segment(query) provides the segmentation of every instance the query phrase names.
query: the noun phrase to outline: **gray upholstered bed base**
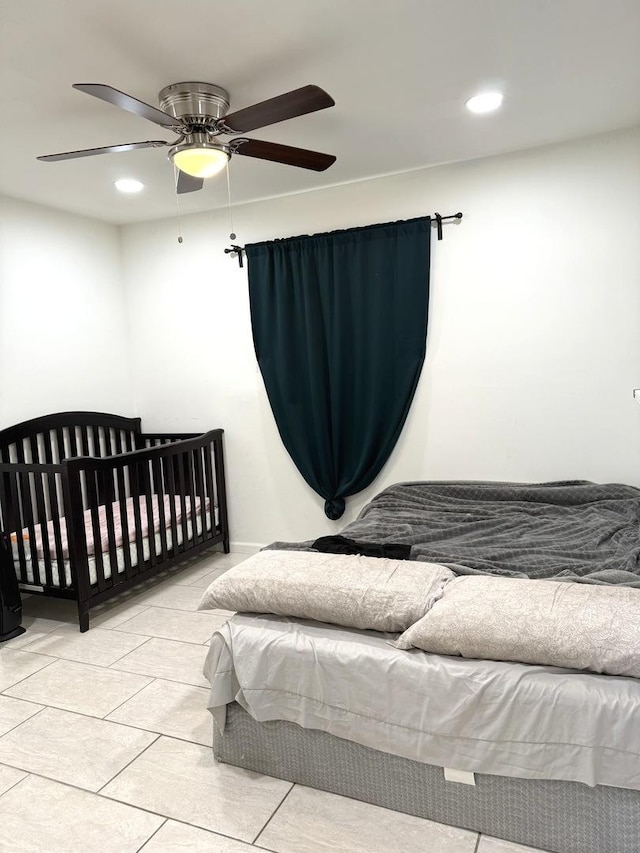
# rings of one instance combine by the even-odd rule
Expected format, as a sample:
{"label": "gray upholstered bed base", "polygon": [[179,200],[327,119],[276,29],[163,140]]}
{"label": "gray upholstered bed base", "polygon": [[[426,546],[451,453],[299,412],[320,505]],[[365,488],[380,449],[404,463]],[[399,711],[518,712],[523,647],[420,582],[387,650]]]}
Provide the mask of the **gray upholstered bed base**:
{"label": "gray upholstered bed base", "polygon": [[227,724],[223,735],[214,724],[214,753],[220,761],[439,822],[465,828],[556,853],[637,853],[640,849],[640,792],[603,786],[592,788],[579,783],[508,778],[499,776],[476,775],[476,787],[444,781],[442,769],[374,750],[317,730],[306,729],[285,721],[258,723],[234,702],[227,707]]}

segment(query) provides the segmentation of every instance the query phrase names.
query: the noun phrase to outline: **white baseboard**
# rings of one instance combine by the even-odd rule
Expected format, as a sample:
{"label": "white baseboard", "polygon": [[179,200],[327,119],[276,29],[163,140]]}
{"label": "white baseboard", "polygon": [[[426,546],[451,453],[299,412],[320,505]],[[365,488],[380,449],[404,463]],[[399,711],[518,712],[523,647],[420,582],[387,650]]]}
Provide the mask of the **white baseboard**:
{"label": "white baseboard", "polygon": [[243,542],[238,542],[230,541],[230,549],[231,553],[239,553],[254,554],[261,550],[264,546],[264,544]]}

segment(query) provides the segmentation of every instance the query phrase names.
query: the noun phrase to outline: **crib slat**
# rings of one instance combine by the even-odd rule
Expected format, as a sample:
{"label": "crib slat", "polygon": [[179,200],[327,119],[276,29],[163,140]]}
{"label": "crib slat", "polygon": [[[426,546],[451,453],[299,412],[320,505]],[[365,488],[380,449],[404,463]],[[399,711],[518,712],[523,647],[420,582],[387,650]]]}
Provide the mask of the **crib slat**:
{"label": "crib slat", "polygon": [[31,506],[31,491],[30,474],[23,472],[18,473],[19,483],[19,488],[21,500],[21,507],[23,520],[22,527],[27,529],[29,540],[29,548],[31,563],[34,575],[39,574],[39,561],[37,549],[36,533]]}
{"label": "crib slat", "polygon": [[39,463],[40,459],[39,457],[38,436],[34,435],[28,438],[31,455],[31,463]]}
{"label": "crib slat", "polygon": [[152,465],[154,484],[154,488],[158,503],[160,546],[161,558],[163,562],[167,559],[167,549],[168,551],[167,541],[166,512],[164,494],[164,487],[162,465],[162,459],[157,457],[152,460]]}
{"label": "crib slat", "polygon": [[104,427],[103,432],[104,432],[105,450],[105,456],[108,457],[113,455],[113,452],[111,436],[111,431],[108,427]]}
{"label": "crib slat", "polygon": [[50,544],[49,543],[49,527],[47,521],[47,516],[43,485],[43,480],[44,476],[40,473],[34,473],[34,481],[37,512],[37,516],[40,526],[46,585],[53,586]]}
{"label": "crib slat", "polygon": [[155,536],[153,530],[154,526],[153,519],[153,484],[151,480],[151,469],[148,460],[139,464],[140,481],[142,484],[143,492],[142,499],[140,503],[140,512],[142,512],[142,506],[146,507],[147,525],[147,546],[149,550],[149,565],[155,566],[157,562]]}
{"label": "crib slat", "polygon": [[144,462],[142,472],[144,487],[144,496],[146,508],[147,526],[147,533],[150,565],[156,565],[158,561],[156,551],[155,534],[154,530],[153,501],[151,475],[148,462]]}
{"label": "crib slat", "polygon": [[127,579],[132,578],[132,570],[131,549],[129,523],[127,509],[127,498],[124,466],[119,466],[117,470],[118,496],[122,534],[122,546],[124,566],[124,572]]}
{"label": "crib slat", "polygon": [[75,428],[72,426],[68,428],[68,433],[69,447],[70,457],[74,457],[78,456],[77,442]]}
{"label": "crib slat", "polygon": [[134,520],[136,551],[137,555],[136,560],[136,575],[142,571],[144,563],[144,552],[142,530],[142,525],[140,505],[141,495],[139,470],[139,462],[130,467],[129,471],[131,495],[133,500]]}
{"label": "crib slat", "polygon": [[61,531],[61,521],[59,511],[59,495],[56,474],[48,473],[47,478],[51,519],[53,526],[56,558],[59,580],[59,585],[65,587],[67,586],[64,568],[64,561]]}
{"label": "crib slat", "polygon": [[55,428],[54,432],[56,440],[57,452],[57,459],[54,461],[61,462],[66,458],[64,438],[63,429],[58,427],[59,428]]}
{"label": "crib slat", "polygon": [[52,464],[54,460],[53,453],[53,449],[52,445],[53,441],[51,430],[47,430],[46,432],[42,433],[44,449],[45,463]]}
{"label": "crib slat", "polygon": [[[107,545],[110,568],[110,577],[107,577],[105,572],[105,587],[113,586],[116,580],[118,570],[117,553],[117,548],[113,507],[113,503],[110,499],[104,506],[106,519],[107,535]],[[113,476],[113,471],[103,471],[102,474],[104,478]]]}
{"label": "crib slat", "polygon": [[172,540],[172,550],[175,556],[178,552],[178,538],[177,517],[175,500],[176,496],[176,489],[174,465],[173,461],[174,457],[171,455],[166,458],[167,487],[170,498],[169,502],[171,534]]}
{"label": "crib slat", "polygon": [[[106,587],[105,581],[104,566],[101,544],[101,531],[99,517],[99,503],[100,485],[97,481],[97,471],[88,470],[86,473],[86,486],[88,509],[90,513],[92,534],[93,538],[93,554],[96,571],[96,581],[99,591],[103,591]],[[88,561],[92,558],[88,553]],[[84,525],[84,519],[80,519]]]}
{"label": "crib slat", "polygon": [[198,489],[198,477],[196,451],[189,452],[189,466],[191,473],[191,483],[192,505],[191,513],[192,525],[192,538],[193,542],[201,542],[205,534],[205,530],[203,527],[198,533],[198,524],[200,520],[200,514],[201,510]]}
{"label": "crib slat", "polygon": [[185,470],[185,474],[187,485],[187,494],[189,498],[189,514],[191,526],[191,533],[190,542],[194,543],[200,540],[197,527],[198,516],[196,506],[196,492],[195,479],[194,456],[192,451],[186,451],[183,455]]}
{"label": "crib slat", "polygon": [[82,456],[86,457],[90,456],[89,443],[88,429],[86,425],[80,426],[81,446],[81,452]]}
{"label": "crib slat", "polygon": [[102,458],[102,452],[100,438],[100,428],[96,426],[91,426],[91,434],[93,445],[93,455],[98,458]]}
{"label": "crib slat", "polygon": [[182,541],[181,550],[186,550],[188,543],[188,525],[187,512],[186,489],[186,478],[184,468],[184,453],[177,453],[174,458],[176,462],[181,512]]}
{"label": "crib slat", "polygon": [[211,522],[211,531],[215,533],[216,527],[214,513],[214,505],[218,503],[216,499],[216,492],[214,486],[214,478],[211,447],[212,446],[208,445],[204,447],[204,453],[205,477],[210,505],[210,511],[212,515]]}
{"label": "crib slat", "polygon": [[193,463],[195,482],[195,489],[196,495],[200,503],[198,510],[194,507],[192,514],[194,527],[194,534],[197,534],[197,520],[199,515],[201,527],[201,532],[195,541],[203,541],[207,538],[206,515],[206,500],[204,480],[204,474],[201,449],[199,448],[193,451]]}

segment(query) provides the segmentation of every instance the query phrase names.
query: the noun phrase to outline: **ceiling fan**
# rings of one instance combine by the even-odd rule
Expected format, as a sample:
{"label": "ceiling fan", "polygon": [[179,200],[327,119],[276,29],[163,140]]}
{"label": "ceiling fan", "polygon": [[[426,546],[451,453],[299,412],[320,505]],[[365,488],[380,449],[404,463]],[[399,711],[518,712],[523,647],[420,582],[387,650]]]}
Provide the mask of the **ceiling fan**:
{"label": "ceiling fan", "polygon": [[228,92],[217,85],[198,82],[173,83],[159,92],[159,109],[105,84],[72,84],[74,88],[126,110],[179,135],[174,141],[154,140],[73,151],[41,156],[36,159],[47,162],[146,148],[169,147],[168,156],[178,170],[177,193],[186,193],[200,190],[206,178],[222,170],[233,154],[237,154],[323,172],[335,162],[335,156],[314,151],[240,136],[224,142],[220,137],[246,133],[278,122],[334,106],[334,100],[318,86],[309,85],[228,114],[230,102]]}

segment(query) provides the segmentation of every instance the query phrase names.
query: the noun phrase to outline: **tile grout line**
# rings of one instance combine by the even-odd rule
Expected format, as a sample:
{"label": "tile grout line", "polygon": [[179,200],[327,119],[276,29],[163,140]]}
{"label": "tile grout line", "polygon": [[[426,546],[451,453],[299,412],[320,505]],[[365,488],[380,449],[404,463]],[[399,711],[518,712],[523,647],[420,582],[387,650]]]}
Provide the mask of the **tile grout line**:
{"label": "tile grout line", "polygon": [[[163,736],[158,733],[151,742],[139,753],[118,771],[106,782],[98,789],[94,793],[106,799],[114,801],[115,799],[101,793],[107,785],[111,783],[135,761],[139,758]],[[157,734],[152,732],[147,732],[150,734]],[[116,801],[120,802],[122,801],[116,800]]]}
{"label": "tile grout line", "polygon": [[160,825],[143,843],[134,853],[142,853],[143,849],[161,829],[165,826],[169,819],[170,818],[166,818]]}
{"label": "tile grout line", "polygon": [[[0,802],[3,796],[7,793],[12,790],[23,782],[27,781],[31,774],[25,770],[20,772],[26,772],[26,775],[21,779],[20,779],[0,794]],[[4,765],[10,767],[12,765]],[[15,767],[10,769],[16,769]]]}
{"label": "tile grout line", "polygon": [[[131,616],[119,623],[115,626],[105,628],[99,624],[92,627],[97,628],[102,628],[102,630],[117,630],[120,626],[125,624],[136,616]],[[142,607],[144,613],[149,607],[149,605],[141,605],[143,604],[136,605],[129,602],[123,602],[122,604],[118,605],[118,607],[126,605],[129,606],[137,606]],[[140,613],[135,615],[141,615]],[[95,618],[101,618],[99,616]]]}
{"label": "tile grout line", "polygon": [[[210,834],[245,845],[250,849],[255,847],[256,850],[263,850],[269,853],[279,853],[269,848],[254,844],[256,842],[247,841],[237,836],[230,835],[218,829],[213,829],[189,822],[183,819],[173,816],[167,818],[167,820],[186,826],[197,829]],[[288,791],[284,798],[290,793]],[[268,777],[272,779],[277,777]],[[138,809],[138,806],[133,807]]]}
{"label": "tile grout line", "polygon": [[251,843],[256,846],[258,840],[260,836],[265,830],[281,807],[284,803],[295,786],[295,783],[291,783],[291,786],[284,796],[280,802],[276,807],[270,816]]}
{"label": "tile grout line", "polygon": [[[55,656],[51,655],[45,655],[44,653],[39,656],[42,657],[50,657],[52,658],[51,662],[46,664],[39,669],[22,678],[0,691],[0,696],[5,695],[11,698],[18,698],[16,697],[12,697],[5,693],[5,691],[13,688],[27,679],[41,671],[49,667],[59,659]],[[22,651],[22,649],[18,649],[15,651]]]}
{"label": "tile grout line", "polygon": [[[29,717],[13,726],[5,732],[0,736],[0,743],[4,737],[14,731],[25,723],[33,719],[40,714],[50,706],[48,706],[42,703],[33,703],[28,700],[16,700],[17,701],[22,701],[29,702],[29,704],[36,704],[43,705],[36,712]],[[15,697],[5,697],[8,698],[17,698]],[[11,766],[10,764],[5,766]],[[30,772],[29,770],[24,772]],[[0,764],[4,762],[0,762]]]}
{"label": "tile grout line", "polygon": [[[126,699],[121,702],[114,708],[107,712],[101,719],[110,722],[120,722],[115,720],[109,720],[108,717],[144,690],[149,687],[159,679],[149,676],[140,676],[151,678],[148,684],[141,687]],[[130,726],[133,728],[138,728],[134,726]]]}
{"label": "tile grout line", "polygon": [[481,833],[478,833],[475,847],[473,853],[478,853],[481,837]]}
{"label": "tile grout line", "polygon": [[[106,665],[106,668],[110,668],[115,664],[119,662],[128,655],[136,651],[146,645],[151,638],[147,636],[144,641],[134,648],[127,652],[126,652],[115,660],[110,663],[111,664]],[[121,633],[127,633],[126,631]],[[140,636],[139,634],[135,636]]]}

